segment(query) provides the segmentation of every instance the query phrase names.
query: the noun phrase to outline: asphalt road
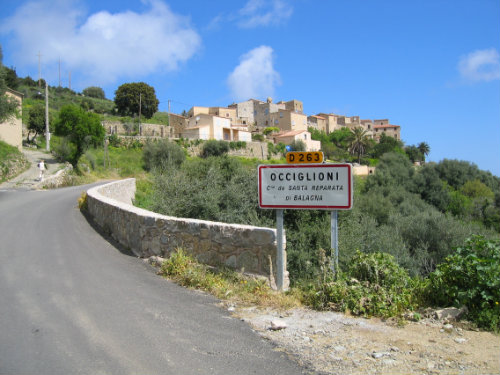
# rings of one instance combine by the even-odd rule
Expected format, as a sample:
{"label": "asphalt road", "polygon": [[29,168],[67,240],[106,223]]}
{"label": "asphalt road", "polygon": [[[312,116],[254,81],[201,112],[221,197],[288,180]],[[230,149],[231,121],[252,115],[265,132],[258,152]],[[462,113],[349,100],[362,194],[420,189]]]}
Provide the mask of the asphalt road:
{"label": "asphalt road", "polygon": [[182,288],[157,276],[152,269],[141,260],[121,252],[92,228],[77,208],[77,199],[85,187],[73,187],[48,191],[0,191],[0,374],[46,375],[69,374],[283,374],[289,375],[306,373],[283,353],[276,351],[245,324],[216,306],[217,301],[212,297]]}

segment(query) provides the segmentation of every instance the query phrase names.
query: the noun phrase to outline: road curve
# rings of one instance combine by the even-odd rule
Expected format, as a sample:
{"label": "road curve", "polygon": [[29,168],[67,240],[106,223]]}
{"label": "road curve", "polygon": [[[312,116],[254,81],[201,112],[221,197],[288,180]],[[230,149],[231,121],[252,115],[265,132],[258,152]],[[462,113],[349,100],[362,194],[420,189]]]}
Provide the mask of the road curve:
{"label": "road curve", "polygon": [[93,229],[77,208],[77,199],[86,186],[46,191],[0,191],[0,374],[35,374],[39,375],[76,374],[282,374],[302,374],[306,372],[280,352],[274,351],[270,343],[263,341],[245,323],[233,318],[216,306],[216,300],[209,296],[182,288],[155,275],[152,269],[140,260],[121,252]]}

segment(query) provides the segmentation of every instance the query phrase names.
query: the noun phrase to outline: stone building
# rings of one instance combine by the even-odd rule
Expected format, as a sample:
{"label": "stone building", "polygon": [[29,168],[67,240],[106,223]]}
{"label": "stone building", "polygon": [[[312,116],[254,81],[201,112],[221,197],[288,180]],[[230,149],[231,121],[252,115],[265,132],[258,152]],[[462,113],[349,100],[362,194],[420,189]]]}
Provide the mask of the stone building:
{"label": "stone building", "polygon": [[181,136],[188,139],[216,140],[237,141],[251,142],[251,134],[247,130],[240,127],[233,127],[230,119],[209,114],[200,113],[188,119],[187,127],[182,131]]}
{"label": "stone building", "polygon": [[0,123],[0,139],[8,144],[18,148],[21,152],[22,148],[22,106],[23,94],[11,89],[7,88],[5,95],[10,98],[14,98],[18,103],[18,114],[11,117],[6,120],[2,123]]}
{"label": "stone building", "polygon": [[321,148],[321,141],[311,140],[311,133],[305,130],[296,130],[292,131],[282,132],[272,136],[275,144],[279,143],[290,144],[295,141],[301,140],[306,146],[306,151],[319,151]]}
{"label": "stone building", "polygon": [[387,136],[395,138],[397,140],[401,140],[400,130],[400,126],[396,125],[387,124],[383,125],[374,125],[373,138],[377,141],[381,138],[381,134],[385,134]]}

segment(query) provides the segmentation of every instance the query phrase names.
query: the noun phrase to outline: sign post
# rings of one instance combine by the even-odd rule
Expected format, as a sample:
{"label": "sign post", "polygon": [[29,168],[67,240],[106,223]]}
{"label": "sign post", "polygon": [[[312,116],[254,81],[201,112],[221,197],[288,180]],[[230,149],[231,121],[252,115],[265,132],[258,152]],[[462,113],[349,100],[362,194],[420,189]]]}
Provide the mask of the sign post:
{"label": "sign post", "polygon": [[279,290],[283,290],[283,282],[285,265],[279,263],[284,257],[284,250],[282,246],[283,209],[315,209],[331,211],[331,247],[334,252],[334,273],[338,267],[338,249],[337,210],[348,210],[352,208],[353,200],[352,164],[288,164],[284,165],[258,165],[258,179],[259,207],[265,209],[277,209],[278,240],[277,271],[277,286]]}
{"label": "sign post", "polygon": [[285,261],[285,251],[283,241],[284,226],[283,217],[283,210],[281,209],[276,210],[277,228],[277,250],[276,263],[277,267],[276,276],[277,274],[276,281],[276,285],[279,291],[284,290],[284,283]]}

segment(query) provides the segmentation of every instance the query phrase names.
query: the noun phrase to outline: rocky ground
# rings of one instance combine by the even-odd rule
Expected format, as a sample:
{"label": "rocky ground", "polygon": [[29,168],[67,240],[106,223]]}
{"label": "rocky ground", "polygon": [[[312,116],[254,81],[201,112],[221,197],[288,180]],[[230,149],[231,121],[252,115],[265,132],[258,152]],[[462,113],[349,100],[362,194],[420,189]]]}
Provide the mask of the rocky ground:
{"label": "rocky ground", "polygon": [[51,154],[42,151],[25,148],[23,149],[23,153],[30,163],[29,169],[9,181],[0,184],[0,189],[4,190],[15,189],[28,190],[37,188],[40,186],[39,171],[37,165],[41,158],[45,161],[46,169],[44,177],[45,179],[54,174],[58,171],[64,168],[64,164],[59,163]]}
{"label": "rocky ground", "polygon": [[255,308],[237,308],[228,308],[239,318],[247,322],[261,335],[275,344],[278,350],[282,350],[290,354],[304,366],[322,374],[420,374],[500,374],[500,336],[491,333],[468,330],[453,321],[445,319],[437,320],[430,315],[417,322],[410,322],[400,328],[394,323],[373,319],[356,318],[333,312],[320,312],[303,309],[295,309],[284,313],[270,310],[259,310]]}

